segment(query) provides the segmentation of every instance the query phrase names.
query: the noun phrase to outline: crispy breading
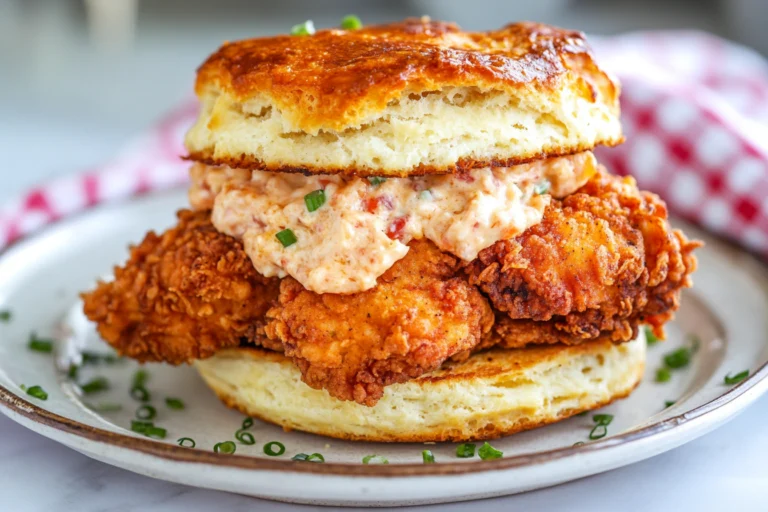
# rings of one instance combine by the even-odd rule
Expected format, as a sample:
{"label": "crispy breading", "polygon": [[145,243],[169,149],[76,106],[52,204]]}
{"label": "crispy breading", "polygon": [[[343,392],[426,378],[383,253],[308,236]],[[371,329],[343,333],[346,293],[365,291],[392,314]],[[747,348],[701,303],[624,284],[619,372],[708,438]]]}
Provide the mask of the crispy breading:
{"label": "crispy breading", "polygon": [[[477,260],[467,267],[471,282],[487,293],[496,309],[505,312],[510,319],[549,323],[544,332],[557,341],[574,343],[580,340],[596,339],[609,333],[612,341],[626,341],[634,338],[640,323],[650,324],[658,336],[663,336],[663,325],[678,307],[681,288],[692,286],[690,275],[696,268],[696,260],[692,253],[701,243],[689,241],[680,231],[670,229],[665,205],[656,195],[638,190],[633,178],[620,178],[601,172],[576,193],[560,201],[554,200],[545,212],[543,221],[515,238],[499,242],[481,252]],[[502,328],[508,346],[520,346],[519,340],[534,338],[520,326]]]}
{"label": "crispy breading", "polygon": [[306,290],[292,278],[283,279],[278,304],[268,312],[267,336],[283,341],[286,354],[291,357],[301,370],[304,381],[312,387],[325,389],[334,397],[372,406],[381,398],[385,386],[409,380],[439,368],[447,358],[475,347],[493,324],[493,314],[487,301],[459,271],[460,263],[458,259],[439,250],[432,242],[415,241],[410,244],[409,253],[380,277],[376,288],[352,295],[318,294]]}
{"label": "crispy breading", "polygon": [[258,274],[237,240],[220,234],[212,227],[208,212],[179,211],[179,223],[161,235],[150,232],[140,244],[131,248],[130,258],[124,266],[115,268],[114,281],[99,283],[96,289],[83,295],[85,315],[96,323],[101,336],[121,354],[142,361],[162,361],[177,364],[211,356],[221,348],[238,346],[241,342],[263,344],[271,348],[280,348],[279,344],[271,343],[263,334],[264,314],[278,294],[279,280],[265,278]]}

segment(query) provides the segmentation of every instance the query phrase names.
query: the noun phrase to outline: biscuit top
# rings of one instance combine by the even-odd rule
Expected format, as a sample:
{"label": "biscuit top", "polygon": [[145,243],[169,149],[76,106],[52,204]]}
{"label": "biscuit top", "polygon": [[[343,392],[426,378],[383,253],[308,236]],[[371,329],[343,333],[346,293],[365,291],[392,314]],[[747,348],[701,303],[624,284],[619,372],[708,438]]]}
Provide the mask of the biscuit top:
{"label": "biscuit top", "polygon": [[618,87],[595,63],[583,34],[529,22],[511,24],[499,30],[486,32],[464,32],[455,24],[421,18],[385,25],[369,26],[356,30],[327,29],[310,36],[282,36],[249,39],[225,44],[198,69],[196,88],[198,96],[224,93],[240,101],[259,96],[268,98],[295,129],[314,134],[321,130],[338,131],[359,126],[385,109],[390,102],[409,94],[418,94],[450,87],[475,87],[481,90],[495,90],[513,93],[519,88],[534,89],[545,96],[557,95],[557,90],[575,81],[580,95],[593,102],[602,102],[618,115]]}

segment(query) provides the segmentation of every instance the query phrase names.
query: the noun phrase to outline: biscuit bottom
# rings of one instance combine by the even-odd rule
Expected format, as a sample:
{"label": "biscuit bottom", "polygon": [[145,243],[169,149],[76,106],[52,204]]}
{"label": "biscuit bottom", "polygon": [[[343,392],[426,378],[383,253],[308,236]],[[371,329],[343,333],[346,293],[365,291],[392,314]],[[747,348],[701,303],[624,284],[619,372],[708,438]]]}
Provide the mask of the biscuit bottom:
{"label": "biscuit bottom", "polygon": [[373,408],[332,398],[326,391],[313,389],[302,382],[300,371],[282,354],[249,348],[226,350],[209,359],[193,363],[203,378],[225,404],[246,414],[283,427],[340,439],[380,442],[457,442],[495,438],[562,420],[581,412],[598,408],[630,394],[642,378],[647,353],[643,330],[636,340],[618,345],[607,341],[596,341],[574,346],[536,346],[523,349],[497,349],[477,353],[462,363],[446,363],[440,370],[413,380],[388,387],[382,399]]}

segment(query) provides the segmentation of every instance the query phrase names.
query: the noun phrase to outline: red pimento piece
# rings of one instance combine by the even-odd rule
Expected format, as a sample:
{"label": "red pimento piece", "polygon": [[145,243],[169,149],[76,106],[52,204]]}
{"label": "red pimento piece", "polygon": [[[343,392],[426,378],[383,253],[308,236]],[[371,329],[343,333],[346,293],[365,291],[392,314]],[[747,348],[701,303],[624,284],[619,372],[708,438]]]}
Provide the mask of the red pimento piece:
{"label": "red pimento piece", "polygon": [[475,179],[469,172],[461,172],[455,174],[456,179],[467,183],[472,183],[476,180]]}
{"label": "red pimento piece", "polygon": [[407,222],[407,216],[402,216],[394,219],[387,228],[386,233],[389,238],[395,240],[401,240],[403,236],[405,226]]}
{"label": "red pimento piece", "polygon": [[394,207],[393,199],[390,195],[387,194],[374,197],[370,197],[363,199],[363,207],[366,211],[370,213],[374,213],[381,206],[391,211]]}

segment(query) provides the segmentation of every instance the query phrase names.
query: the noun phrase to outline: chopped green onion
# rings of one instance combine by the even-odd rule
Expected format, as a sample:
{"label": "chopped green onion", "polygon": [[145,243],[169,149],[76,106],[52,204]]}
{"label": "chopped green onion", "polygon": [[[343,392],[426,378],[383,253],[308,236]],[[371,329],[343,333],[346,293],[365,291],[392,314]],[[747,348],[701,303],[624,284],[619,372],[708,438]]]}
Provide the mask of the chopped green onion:
{"label": "chopped green onion", "polygon": [[435,463],[435,458],[433,453],[429,450],[423,450],[422,453],[423,462],[424,464],[428,464]]}
{"label": "chopped green onion", "polygon": [[503,452],[494,448],[486,441],[478,450],[478,454],[481,460],[491,460],[498,459],[503,457]]}
{"label": "chopped green onion", "polygon": [[573,447],[576,447],[581,446],[585,444],[583,441],[580,441],[575,443],[571,446]]}
{"label": "chopped green onion", "polygon": [[153,406],[149,405],[142,405],[137,409],[136,413],[136,417],[141,420],[150,420],[156,417],[156,410]]}
{"label": "chopped green onion", "polygon": [[347,15],[342,19],[341,24],[341,28],[348,30],[356,30],[362,28],[363,25],[359,17],[355,15]]}
{"label": "chopped green onion", "polygon": [[665,367],[657,368],[656,374],[655,381],[661,383],[667,382],[671,380],[671,373],[669,369]]}
{"label": "chopped green onion", "polygon": [[255,438],[251,433],[241,430],[236,432],[235,436],[237,440],[246,445],[255,445]]}
{"label": "chopped green onion", "polygon": [[386,180],[385,178],[379,177],[369,177],[368,180],[371,185],[375,187],[376,187],[385,182]]}
{"label": "chopped green onion", "polygon": [[168,408],[176,410],[181,410],[185,408],[185,405],[183,401],[177,398],[175,398],[167,397],[165,401]]}
{"label": "chopped green onion", "polygon": [[12,312],[9,310],[0,310],[0,322],[7,323],[11,321],[12,317]]}
{"label": "chopped green onion", "polygon": [[646,340],[647,345],[650,346],[655,345],[659,340],[659,338],[653,333],[653,329],[649,326],[645,326],[644,329]]}
{"label": "chopped green onion", "polygon": [[147,381],[149,377],[148,372],[142,369],[136,371],[133,377],[132,387],[145,387]]}
{"label": "chopped green onion", "polygon": [[548,180],[544,179],[534,185],[534,190],[535,194],[539,195],[546,194],[551,189],[551,184]]}
{"label": "chopped green onion", "polygon": [[669,408],[670,407],[676,403],[676,401],[665,401],[665,408]]}
{"label": "chopped green onion", "polygon": [[312,20],[308,20],[304,22],[293,26],[290,33],[295,36],[303,36],[312,35],[316,33],[315,28]]}
{"label": "chopped green onion", "polygon": [[96,364],[100,362],[101,358],[99,354],[92,352],[82,352],[81,354],[82,364]]}
{"label": "chopped green onion", "polygon": [[724,383],[727,385],[733,385],[738,383],[742,381],[747,378],[749,374],[749,370],[745,370],[733,376],[732,377],[730,373],[724,377]]}
{"label": "chopped green onion", "polygon": [[21,390],[25,391],[27,390],[27,386],[25,384],[21,384],[20,387]]}
{"label": "chopped green onion", "polygon": [[167,430],[163,428],[157,427],[152,422],[144,421],[135,421],[135,420],[131,422],[131,431],[142,434],[148,437],[151,437],[163,439],[167,436]]}
{"label": "chopped green onion", "polygon": [[607,429],[606,425],[602,424],[597,424],[592,430],[589,435],[589,440],[595,440],[603,438],[607,435]]}
{"label": "chopped green onion", "polygon": [[315,462],[324,463],[325,461],[324,456],[319,453],[314,453],[310,455],[304,453],[300,453],[296,455],[290,460],[296,461]]}
{"label": "chopped green onion", "polygon": [[[30,387],[25,390],[27,394],[43,401],[47,400],[48,396],[47,392],[39,385],[35,385]],[[21,389],[26,389],[23,385]]]}
{"label": "chopped green onion", "polygon": [[297,242],[297,237],[291,229],[285,229],[275,234],[275,236],[285,248],[286,248],[292,245]]}
{"label": "chopped green onion", "polygon": [[196,442],[191,438],[185,437],[177,439],[177,443],[178,445],[183,447],[194,448],[196,447]]}
{"label": "chopped green onion", "polygon": [[593,420],[596,424],[600,425],[604,425],[606,426],[610,424],[613,420],[615,416],[608,414],[597,414],[593,416]]}
{"label": "chopped green onion", "polygon": [[117,412],[122,410],[122,405],[114,403],[102,403],[100,404],[89,404],[88,407],[92,410],[100,413]]}
{"label": "chopped green onion", "polygon": [[144,434],[148,437],[163,439],[167,436],[167,430],[163,428],[157,427],[153,425],[147,428]]}
{"label": "chopped green onion", "polygon": [[243,420],[242,425],[242,430],[245,430],[250,428],[253,426],[254,422],[253,418],[249,417],[247,417]]}
{"label": "chopped green onion", "polygon": [[273,456],[279,456],[284,454],[286,450],[285,446],[279,442],[273,441],[264,445],[263,450],[266,455]]}
{"label": "chopped green onion", "polygon": [[82,364],[99,364],[103,362],[110,365],[115,364],[122,361],[123,359],[113,354],[100,354],[96,352],[85,351],[81,353]]}
{"label": "chopped green onion", "polygon": [[664,362],[666,366],[672,369],[677,369],[685,367],[690,363],[691,355],[691,349],[686,347],[682,347],[669,353],[664,356]]}
{"label": "chopped green onion", "polygon": [[457,446],[456,455],[460,458],[470,458],[474,456],[475,452],[476,445],[471,443],[464,443]]}
{"label": "chopped green onion", "polygon": [[71,380],[77,380],[79,371],[79,366],[72,364],[70,364],[67,374],[68,378]]}
{"label": "chopped green onion", "polygon": [[320,208],[326,201],[325,191],[323,189],[319,189],[305,195],[304,200],[306,207],[309,212],[313,212]]}
{"label": "chopped green onion", "polygon": [[152,422],[145,421],[141,421],[131,420],[131,431],[142,434],[146,434],[146,431],[150,428],[155,426]]}
{"label": "chopped green onion", "polygon": [[28,347],[30,350],[44,353],[51,353],[53,350],[53,340],[38,338],[34,331],[30,336],[28,344]]}
{"label": "chopped green onion", "polygon": [[236,444],[231,441],[224,441],[226,442],[217,443],[213,449],[215,453],[234,454],[236,451]]}
{"label": "chopped green onion", "polygon": [[389,464],[388,459],[382,456],[378,455],[369,455],[362,458],[363,464]]}
{"label": "chopped green onion", "polygon": [[107,390],[110,388],[109,382],[106,378],[102,377],[97,377],[79,387],[84,394],[90,394],[99,392]]}
{"label": "chopped green onion", "polygon": [[142,386],[134,386],[130,392],[131,397],[137,401],[146,402],[150,400],[151,396],[148,390]]}
{"label": "chopped green onion", "polygon": [[433,195],[429,189],[425,190],[424,190],[418,195],[419,199],[424,201],[428,201],[433,199]]}

